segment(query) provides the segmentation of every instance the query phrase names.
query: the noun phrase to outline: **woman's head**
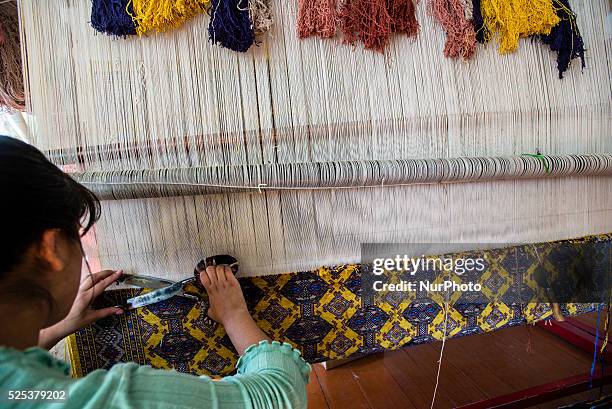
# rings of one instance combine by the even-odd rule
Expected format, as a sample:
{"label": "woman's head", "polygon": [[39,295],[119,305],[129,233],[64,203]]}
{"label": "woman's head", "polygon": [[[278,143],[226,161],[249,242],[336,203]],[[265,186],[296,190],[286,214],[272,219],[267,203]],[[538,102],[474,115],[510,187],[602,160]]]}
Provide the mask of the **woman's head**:
{"label": "woman's head", "polygon": [[92,227],[100,213],[99,201],[93,193],[75,181],[46,159],[42,153],[32,146],[10,137],[0,136],[0,227],[0,303],[21,299],[25,302],[40,300],[47,302],[50,308],[48,323],[50,325],[62,319],[68,312],[78,289],[82,259],[80,236]]}

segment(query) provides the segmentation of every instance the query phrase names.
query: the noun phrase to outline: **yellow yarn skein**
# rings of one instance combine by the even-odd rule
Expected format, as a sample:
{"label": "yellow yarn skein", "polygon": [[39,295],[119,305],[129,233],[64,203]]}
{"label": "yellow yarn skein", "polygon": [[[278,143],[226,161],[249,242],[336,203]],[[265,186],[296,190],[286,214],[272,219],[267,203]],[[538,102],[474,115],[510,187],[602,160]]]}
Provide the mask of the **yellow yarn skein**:
{"label": "yellow yarn skein", "polygon": [[481,10],[484,22],[488,29],[487,42],[495,32],[500,35],[499,42],[499,50],[500,54],[511,52],[515,51],[518,47],[519,38],[530,36],[536,34],[550,34],[552,28],[557,25],[560,21],[553,6],[553,0],[481,0]]}
{"label": "yellow yarn skein", "polygon": [[179,27],[187,21],[199,13],[208,11],[211,4],[211,0],[131,0],[132,10],[131,16],[136,26],[137,35],[142,35],[150,31],[154,30],[158,32],[162,32]]}

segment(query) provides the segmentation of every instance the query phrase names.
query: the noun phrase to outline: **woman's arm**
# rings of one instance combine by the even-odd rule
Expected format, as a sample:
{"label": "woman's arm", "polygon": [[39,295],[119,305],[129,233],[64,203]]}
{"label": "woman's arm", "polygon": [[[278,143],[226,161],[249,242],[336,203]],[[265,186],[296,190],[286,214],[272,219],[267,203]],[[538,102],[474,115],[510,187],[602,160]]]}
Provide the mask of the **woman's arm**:
{"label": "woman's arm", "polygon": [[161,370],[132,363],[115,365],[109,370],[98,370],[80,379],[70,380],[66,378],[69,400],[66,409],[78,408],[97,409],[122,409],[128,407],[145,407],[151,409],[181,408],[264,409],[307,409],[306,385],[310,367],[290,345],[264,341],[247,349],[238,364],[238,374],[226,377],[219,381],[214,381],[207,377],[198,377],[174,371]]}
{"label": "woman's arm", "polygon": [[134,364],[117,364],[109,371],[96,371],[82,379],[74,381],[70,389],[70,396],[75,399],[75,403],[86,403],[93,390],[100,399],[100,405],[88,403],[91,408],[117,408],[138,406],[152,408],[176,407],[181,408],[213,408],[236,409],[240,408],[263,409],[305,409],[307,405],[306,385],[310,374],[310,366],[301,358],[300,353],[289,345],[271,341],[257,326],[250,316],[239,284],[229,268],[218,265],[200,273],[200,278],[208,293],[210,304],[208,316],[224,325],[229,337],[241,356],[237,364],[237,374],[215,382],[207,377],[197,377],[172,371],[160,370]]}
{"label": "woman's arm", "polygon": [[30,349],[24,352],[5,348],[0,367],[0,387],[22,390],[56,391],[61,394],[61,409],[115,409],[136,408],[159,409],[206,409],[305,409],[307,405],[306,384],[310,370],[309,366],[290,345],[264,342],[250,347],[238,361],[238,375],[226,377],[219,381],[214,381],[207,377],[199,377],[174,371],[157,369],[132,363],[114,365],[110,370],[99,369],[82,378],[74,379],[68,375],[69,366],[39,349]]}
{"label": "woman's arm", "polygon": [[256,324],[249,313],[238,281],[228,266],[221,265],[207,267],[205,271],[200,272],[200,279],[208,294],[210,306],[208,316],[223,325],[236,350],[241,356],[248,346],[264,341],[271,341]]}
{"label": "woman's arm", "polygon": [[[235,347],[241,356],[237,364],[237,374],[215,382],[207,377],[200,377],[133,364],[117,364],[108,371],[98,370],[81,379],[71,380],[65,379],[61,382],[70,392],[66,408],[86,407],[92,409],[133,407],[164,408],[168,407],[189,408],[215,408],[290,409],[307,407],[306,385],[310,374],[310,366],[301,358],[300,353],[289,345],[271,341],[257,326],[249,314],[239,283],[228,267],[216,266],[200,273],[200,278],[207,291],[210,303],[209,316],[223,325]],[[94,322],[98,318],[119,312],[113,308],[97,311],[89,310],[90,300],[119,278],[120,272],[105,271],[93,275],[82,284],[73,308],[63,323],[41,331],[39,345],[48,345],[79,328],[78,324]],[[49,382],[49,378],[45,376],[38,380],[32,375],[29,382]]]}

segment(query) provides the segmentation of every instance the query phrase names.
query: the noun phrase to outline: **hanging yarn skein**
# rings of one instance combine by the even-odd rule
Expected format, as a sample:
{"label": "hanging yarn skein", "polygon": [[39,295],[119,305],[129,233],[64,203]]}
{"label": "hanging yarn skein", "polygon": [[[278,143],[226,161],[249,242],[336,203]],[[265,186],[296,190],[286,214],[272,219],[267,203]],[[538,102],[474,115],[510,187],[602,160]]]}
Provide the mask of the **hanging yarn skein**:
{"label": "hanging yarn skein", "polygon": [[485,40],[489,40],[494,35],[499,33],[499,54],[514,52],[518,47],[519,38],[539,34],[547,35],[551,33],[552,28],[558,24],[560,20],[553,7],[552,0],[481,0],[481,10],[484,22],[490,32],[485,34]]}
{"label": "hanging yarn skein", "polygon": [[248,0],[249,7],[249,11],[254,33],[257,39],[269,31],[274,21],[271,7],[270,0]]}
{"label": "hanging yarn skein", "polygon": [[559,78],[563,79],[563,74],[569,67],[572,59],[580,57],[583,69],[586,66],[584,54],[585,52],[583,40],[577,25],[575,13],[572,11],[568,0],[554,0],[557,15],[560,19],[559,24],[553,27],[549,35],[543,35],[539,38],[546,44],[550,46],[551,50],[557,52],[557,65],[559,73]]}
{"label": "hanging yarn skein", "polygon": [[92,26],[96,31],[107,34],[124,37],[130,35],[136,35],[136,27],[134,21],[131,16],[133,12],[131,0],[93,0],[92,5],[91,18],[90,22]]}
{"label": "hanging yarn skein", "polygon": [[416,8],[413,0],[387,0],[387,10],[391,19],[391,33],[403,33],[410,37],[413,37],[417,35],[420,27],[416,17]]}
{"label": "hanging yarn skein", "polygon": [[472,15],[472,9],[466,10],[467,3],[463,0],[429,0],[428,7],[431,14],[443,27],[447,35],[444,51],[444,55],[449,58],[462,58],[467,61],[474,55],[476,47],[476,36],[473,24],[467,17]]}
{"label": "hanging yarn skein", "polygon": [[391,29],[391,18],[387,9],[386,0],[348,0],[343,3],[340,9],[339,15],[342,29],[344,33],[344,41],[349,44],[354,45],[357,41],[361,41],[366,49],[374,50],[382,53],[390,41]]}
{"label": "hanging yarn skein", "polygon": [[17,111],[21,111],[25,110],[25,95],[22,71],[19,26],[17,5],[13,2],[0,3],[0,110]]}
{"label": "hanging yarn skein", "polygon": [[214,44],[239,52],[246,52],[255,41],[255,36],[253,26],[251,22],[248,4],[246,4],[246,0],[213,0],[212,7],[212,12],[208,29],[210,41]]}
{"label": "hanging yarn skein", "polygon": [[481,0],[473,0],[472,15],[472,20],[476,36],[476,40],[483,45],[491,35],[489,31],[484,22],[481,9]]}
{"label": "hanging yarn skein", "polygon": [[299,0],[298,7],[297,30],[298,38],[303,39],[312,36],[316,36],[324,38],[330,38],[336,35],[338,19],[338,14],[336,0]]}
{"label": "hanging yarn skein", "polygon": [[137,35],[142,35],[150,31],[162,32],[179,27],[187,21],[200,13],[208,11],[211,5],[210,0],[129,0],[133,11],[132,17],[136,28]]}

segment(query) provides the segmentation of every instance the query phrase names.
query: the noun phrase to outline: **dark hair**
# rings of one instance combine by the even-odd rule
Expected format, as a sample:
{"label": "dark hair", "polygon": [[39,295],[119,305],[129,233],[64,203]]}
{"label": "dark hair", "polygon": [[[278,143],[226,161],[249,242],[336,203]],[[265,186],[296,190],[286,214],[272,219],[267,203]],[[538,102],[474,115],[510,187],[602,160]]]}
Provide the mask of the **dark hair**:
{"label": "dark hair", "polygon": [[84,235],[100,217],[100,204],[96,196],[49,161],[39,150],[28,144],[13,138],[0,135],[0,227],[0,277],[23,262],[22,258],[28,248],[39,241],[44,231],[51,229],[58,229],[71,239],[79,240],[79,230],[82,226]]}

